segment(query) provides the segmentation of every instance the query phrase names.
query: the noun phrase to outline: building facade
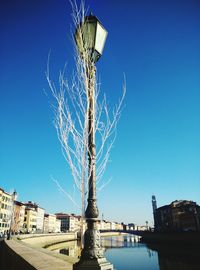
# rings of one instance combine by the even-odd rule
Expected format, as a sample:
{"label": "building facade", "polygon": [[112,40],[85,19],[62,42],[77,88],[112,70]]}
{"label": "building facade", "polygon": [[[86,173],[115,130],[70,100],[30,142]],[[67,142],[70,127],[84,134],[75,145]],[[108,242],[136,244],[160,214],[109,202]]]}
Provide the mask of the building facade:
{"label": "building facade", "polygon": [[36,222],[36,227],[37,233],[43,233],[44,225],[44,220],[45,210],[42,208],[38,206],[36,208],[37,213]]}
{"label": "building facade", "polygon": [[36,227],[37,213],[35,209],[30,208],[26,207],[25,209],[24,224],[23,226],[24,232],[29,233],[35,233],[36,231]]}
{"label": "building facade", "polygon": [[0,232],[2,233],[6,233],[10,230],[11,222],[12,224],[13,214],[13,200],[15,199],[13,196],[14,192],[12,195],[6,192],[1,188],[0,189]]}
{"label": "building facade", "polygon": [[61,231],[61,220],[56,219],[56,225],[55,223],[56,228],[55,226],[55,231],[56,233],[60,233]]}
{"label": "building facade", "polygon": [[[82,225],[81,216],[77,216],[73,214],[58,213],[54,214],[56,215],[57,219],[61,220],[61,231],[64,232],[70,231],[72,232],[76,231],[80,231]],[[87,226],[86,225],[86,223],[84,219],[83,221],[83,227]]]}
{"label": "building facade", "polygon": [[177,200],[171,203],[171,204],[160,207],[155,210],[154,216],[155,230],[158,231],[200,231],[200,206],[198,206],[195,202],[191,201],[183,200]]}
{"label": "building facade", "polygon": [[56,218],[56,215],[52,214],[45,214],[44,219],[44,233],[56,233],[61,231],[61,221]]}
{"label": "building facade", "polygon": [[38,233],[42,233],[44,228],[44,219],[45,209],[44,209],[34,202],[30,201],[29,200],[26,204],[25,202],[26,208],[31,209],[36,211],[36,232]]}
{"label": "building facade", "polygon": [[25,209],[25,205],[21,202],[15,201],[14,204],[14,209],[13,213],[14,212],[13,216],[14,216],[11,229],[14,234],[19,233],[24,231],[23,224],[24,226]]}
{"label": "building facade", "polygon": [[69,223],[68,216],[70,215],[63,213],[57,213],[55,214],[57,219],[61,221],[61,232],[67,232],[69,227]]}

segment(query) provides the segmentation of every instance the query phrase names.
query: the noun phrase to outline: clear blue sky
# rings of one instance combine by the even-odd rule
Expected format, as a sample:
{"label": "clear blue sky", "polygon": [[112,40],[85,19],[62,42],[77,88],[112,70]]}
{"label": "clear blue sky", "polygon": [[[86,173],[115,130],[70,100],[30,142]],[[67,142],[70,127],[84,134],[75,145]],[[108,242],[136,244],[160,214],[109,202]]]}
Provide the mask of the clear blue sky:
{"label": "clear blue sky", "polygon": [[[98,195],[98,206],[106,219],[144,224],[146,220],[152,223],[151,195],[156,194],[158,206],[169,203],[176,199],[184,199],[193,200],[200,204],[200,30],[200,1],[171,0],[165,1],[137,0],[108,0],[94,1],[90,0],[85,3],[101,21],[109,32],[103,56],[96,65],[101,76],[102,91],[106,93],[111,105],[117,101],[122,91],[123,73],[126,73],[127,85],[126,103],[118,128],[118,136],[111,154],[111,161],[105,175],[105,179],[112,177],[112,182]],[[1,1],[0,28],[0,170],[0,186],[8,191],[15,188],[19,194],[19,200],[25,201],[30,200],[36,201],[50,213],[58,211],[69,212],[77,212],[72,203],[59,193],[50,176],[53,175],[68,190],[73,191],[72,179],[63,157],[53,124],[53,113],[50,106],[51,98],[44,94],[44,89],[48,94],[48,87],[45,77],[45,73],[48,54],[51,49],[51,70],[55,77],[66,61],[69,74],[73,71],[73,49],[70,32],[71,16],[71,8],[68,0],[15,0]]]}

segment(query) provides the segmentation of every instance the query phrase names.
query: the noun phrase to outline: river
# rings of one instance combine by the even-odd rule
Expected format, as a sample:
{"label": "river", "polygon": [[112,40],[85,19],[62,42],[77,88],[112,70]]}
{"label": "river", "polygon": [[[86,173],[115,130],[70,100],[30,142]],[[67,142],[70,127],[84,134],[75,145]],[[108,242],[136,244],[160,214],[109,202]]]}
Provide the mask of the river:
{"label": "river", "polygon": [[[186,247],[168,246],[148,245],[139,242],[139,237],[131,235],[119,235],[121,236],[102,237],[102,245],[105,249],[105,255],[108,260],[113,264],[116,270],[200,270],[200,251],[191,247]],[[72,257],[77,256],[79,247],[76,242],[68,242],[58,249],[55,249],[54,252],[58,252]]]}

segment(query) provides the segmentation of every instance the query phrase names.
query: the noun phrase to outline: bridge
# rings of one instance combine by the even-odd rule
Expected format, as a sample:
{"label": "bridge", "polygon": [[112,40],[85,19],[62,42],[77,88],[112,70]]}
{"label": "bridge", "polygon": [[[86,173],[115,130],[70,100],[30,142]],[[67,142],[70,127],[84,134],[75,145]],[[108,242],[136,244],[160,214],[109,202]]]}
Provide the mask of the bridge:
{"label": "bridge", "polygon": [[113,233],[111,232],[116,233],[122,233],[131,234],[139,236],[143,236],[144,235],[146,231],[134,230],[100,230],[101,233]]}

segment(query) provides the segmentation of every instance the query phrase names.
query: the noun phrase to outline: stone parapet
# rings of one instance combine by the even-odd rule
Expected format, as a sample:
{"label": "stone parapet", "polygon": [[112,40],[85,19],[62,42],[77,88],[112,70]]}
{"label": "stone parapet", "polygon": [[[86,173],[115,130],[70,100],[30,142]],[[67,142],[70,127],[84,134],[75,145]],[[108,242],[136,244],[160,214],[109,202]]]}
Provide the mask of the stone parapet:
{"label": "stone parapet", "polygon": [[28,236],[16,237],[12,240],[5,240],[0,242],[0,269],[3,270],[56,270],[72,270],[72,266],[74,262],[67,260],[67,256],[59,254],[55,254],[52,252],[42,248],[42,247],[55,244],[73,240],[77,239],[74,233],[73,234],[45,235],[34,235]]}
{"label": "stone parapet", "polygon": [[0,243],[1,256],[0,265],[0,269],[3,270],[56,270],[72,270],[72,264],[66,261],[56,257],[52,256],[52,253],[43,252],[20,242],[13,240],[8,240],[10,241],[5,240]]}
{"label": "stone parapet", "polygon": [[19,240],[23,241],[23,242],[35,247],[38,247],[45,248],[51,245],[60,243],[68,241],[76,240],[77,238],[77,237],[76,233],[64,233],[66,234],[61,233],[59,234],[47,234],[29,235],[21,235],[14,238],[17,238]]}

